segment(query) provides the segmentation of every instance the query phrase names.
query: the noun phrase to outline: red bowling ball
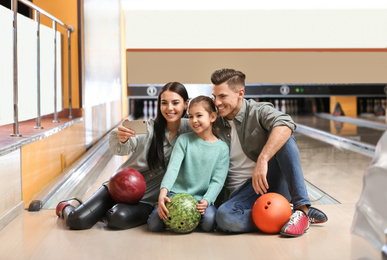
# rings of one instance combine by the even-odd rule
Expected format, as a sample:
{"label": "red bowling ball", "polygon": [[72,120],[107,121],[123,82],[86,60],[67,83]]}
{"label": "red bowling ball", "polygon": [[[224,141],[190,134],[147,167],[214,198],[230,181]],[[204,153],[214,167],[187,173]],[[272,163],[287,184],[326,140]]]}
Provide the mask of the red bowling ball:
{"label": "red bowling ball", "polygon": [[286,198],[281,195],[277,193],[268,193],[258,198],[254,205],[252,210],[252,214],[253,220],[256,226],[262,231],[266,233],[279,233],[281,229],[286,223],[290,218],[292,211],[290,204]]}
{"label": "red bowling ball", "polygon": [[136,170],[128,167],[120,169],[113,174],[110,179],[108,184],[108,188],[110,196],[118,203],[137,204],[145,194],[146,187],[146,183],[144,178],[142,174]]}

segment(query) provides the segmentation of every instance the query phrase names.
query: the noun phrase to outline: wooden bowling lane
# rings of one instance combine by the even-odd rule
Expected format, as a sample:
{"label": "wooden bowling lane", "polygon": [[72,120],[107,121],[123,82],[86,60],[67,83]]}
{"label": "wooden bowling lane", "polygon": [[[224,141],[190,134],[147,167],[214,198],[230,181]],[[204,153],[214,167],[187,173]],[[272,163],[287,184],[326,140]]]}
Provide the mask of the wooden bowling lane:
{"label": "wooden bowling lane", "polygon": [[[299,127],[300,131],[296,131],[295,135],[300,152],[302,166],[305,180],[311,183],[330,196],[341,203],[356,203],[359,198],[361,191],[363,174],[371,162],[376,144],[384,132],[383,128],[387,129],[387,125],[378,122],[374,122],[361,119],[334,117],[327,115],[322,115],[318,116],[298,116],[294,118]],[[338,121],[344,125],[341,132],[337,132],[337,130],[333,124]],[[305,129],[310,128],[315,130],[317,134],[306,134]],[[319,135],[320,132],[328,135],[323,134]]]}
{"label": "wooden bowling lane", "polygon": [[305,180],[311,183],[330,196],[341,203],[356,203],[360,194],[362,186],[362,178],[365,170],[371,162],[372,158],[359,153],[349,151],[337,146],[300,134],[296,133],[295,137],[300,151],[301,163],[303,170]]}
{"label": "wooden bowling lane", "polygon": [[380,138],[387,129],[387,124],[366,119],[362,119],[346,117],[335,117],[325,114],[318,114],[318,116],[295,116],[293,117],[296,123],[317,129],[329,133],[356,141],[375,146]]}

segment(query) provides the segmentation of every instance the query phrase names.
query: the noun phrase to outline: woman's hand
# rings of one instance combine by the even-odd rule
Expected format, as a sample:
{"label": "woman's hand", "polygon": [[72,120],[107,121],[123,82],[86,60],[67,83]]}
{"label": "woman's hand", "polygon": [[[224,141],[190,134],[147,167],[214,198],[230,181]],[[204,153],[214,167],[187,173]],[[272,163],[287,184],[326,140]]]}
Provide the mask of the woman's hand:
{"label": "woman's hand", "polygon": [[[122,125],[118,127],[117,132],[117,136],[119,140],[123,143],[124,143],[131,137],[135,137],[136,135],[134,130],[130,128],[126,127]],[[127,118],[125,121],[129,121]]]}

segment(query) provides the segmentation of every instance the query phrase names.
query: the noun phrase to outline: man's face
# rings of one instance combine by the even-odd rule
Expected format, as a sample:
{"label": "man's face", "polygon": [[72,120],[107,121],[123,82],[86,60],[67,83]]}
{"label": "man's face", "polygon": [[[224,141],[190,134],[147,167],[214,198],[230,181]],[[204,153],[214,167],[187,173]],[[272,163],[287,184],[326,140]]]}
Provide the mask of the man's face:
{"label": "man's face", "polygon": [[213,90],[212,92],[215,104],[218,109],[219,115],[228,119],[231,120],[234,118],[239,111],[241,107],[244,93],[244,89],[243,88],[235,92],[230,88],[226,82],[219,85],[213,85]]}

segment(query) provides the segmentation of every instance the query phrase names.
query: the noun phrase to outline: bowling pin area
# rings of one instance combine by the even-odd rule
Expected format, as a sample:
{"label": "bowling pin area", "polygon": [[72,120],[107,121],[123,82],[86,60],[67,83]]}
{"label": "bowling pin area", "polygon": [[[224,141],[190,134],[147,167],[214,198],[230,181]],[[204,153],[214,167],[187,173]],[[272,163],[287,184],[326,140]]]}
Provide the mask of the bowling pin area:
{"label": "bowling pin area", "polygon": [[[356,117],[342,116],[337,117],[323,110],[317,111],[317,107],[311,104],[324,103],[315,99],[300,98],[291,100],[277,99],[261,99],[290,114],[297,124],[295,135],[300,152],[305,181],[312,205],[328,214],[328,223],[311,225],[307,233],[297,238],[284,238],[279,235],[260,232],[245,234],[204,233],[197,231],[183,235],[170,232],[158,233],[149,232],[146,225],[127,230],[115,231],[107,229],[103,223],[99,222],[89,230],[77,231],[69,230],[62,219],[58,218],[55,213],[56,204],[63,199],[74,197],[86,200],[109,178],[124,161],[126,157],[113,156],[108,149],[107,135],[61,175],[38,193],[34,198],[42,202],[42,208],[38,211],[29,211],[28,206],[0,231],[0,251],[1,259],[82,259],[87,258],[108,259],[200,259],[256,259],[260,258],[273,259],[361,259],[356,257],[363,252],[367,252],[368,259],[381,259],[381,254],[361,238],[350,234],[357,202],[362,190],[364,173],[372,161],[377,143],[387,128],[384,115],[379,115],[368,107]],[[133,99],[131,117],[136,118],[151,118],[155,116],[155,99]],[[22,129],[27,136],[33,127],[24,124]],[[1,144],[3,151],[12,145],[3,140]],[[1,127],[2,135],[11,130]],[[360,99],[359,103],[367,105],[369,101]],[[374,100],[372,106],[385,103]],[[59,124],[66,125],[66,120]]]}

